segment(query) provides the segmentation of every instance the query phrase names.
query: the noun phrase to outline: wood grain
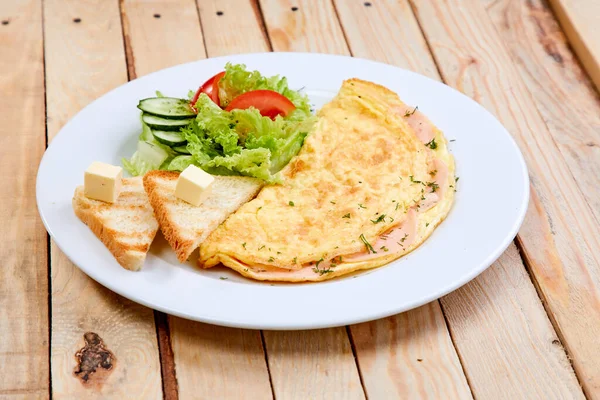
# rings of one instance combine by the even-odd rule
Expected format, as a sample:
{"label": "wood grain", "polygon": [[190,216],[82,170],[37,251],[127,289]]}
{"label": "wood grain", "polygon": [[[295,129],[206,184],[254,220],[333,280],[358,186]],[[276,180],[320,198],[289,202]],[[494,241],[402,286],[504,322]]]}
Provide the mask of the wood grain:
{"label": "wood grain", "polygon": [[[285,0],[260,0],[261,7],[272,46],[274,51],[304,51],[335,54],[348,54],[348,48],[334,9],[330,1],[312,0],[301,0],[297,1]],[[296,11],[291,9],[296,7]]]}
{"label": "wood grain", "polygon": [[[506,367],[511,364],[519,365],[524,376],[540,375],[539,382],[547,382],[547,388],[557,395],[577,387],[577,382],[563,351],[556,353],[546,350],[546,344],[520,340],[520,338],[534,335],[538,337],[556,337],[532,285],[520,285],[514,294],[519,298],[531,299],[526,308],[511,301],[499,301],[486,304],[485,314],[490,331],[509,331],[508,335],[485,335],[475,324],[470,325],[462,321],[448,320],[454,338],[459,337],[465,339],[455,343],[475,394],[493,386],[488,383],[493,382],[499,386],[511,386],[513,391],[525,397],[539,397],[546,393],[524,381],[513,380],[508,374],[496,374],[495,368]],[[440,79],[436,68],[410,7],[407,2],[389,3],[374,3],[370,7],[338,1],[337,9],[346,32],[350,47],[355,55],[387,62],[420,72],[435,79]],[[490,268],[495,279],[477,278],[462,289],[466,292],[478,286],[490,297],[506,300],[504,281],[521,281],[528,278],[519,257],[508,257],[514,247]],[[456,315],[457,309],[464,311],[460,314],[467,321],[481,309],[481,302],[459,292],[453,296],[454,302],[442,301],[446,315]],[[468,351],[474,349],[468,345],[483,339],[488,348],[485,352]],[[385,351],[386,346],[381,346],[382,351],[375,357],[381,365],[391,356]],[[453,348],[445,357],[434,361],[432,365],[443,365],[444,360],[452,360]],[[409,365],[415,364],[414,359],[401,352],[404,357],[404,364]],[[369,368],[361,365],[362,378],[367,382]],[[525,324],[527,320],[541,321],[543,323]],[[430,382],[418,376],[414,382]],[[553,374],[558,374],[561,378],[555,384]],[[507,359],[506,364],[498,364],[498,359]],[[446,362],[446,368],[451,371],[452,362]],[[506,348],[514,349],[510,352],[499,353]],[[359,363],[362,359],[357,345]],[[450,392],[451,380],[445,390]],[[439,352],[437,358],[446,354]],[[395,382],[390,378],[386,382]],[[488,397],[492,393],[485,391]],[[532,361],[531,354],[536,354]]]}
{"label": "wood grain", "polygon": [[0,271],[0,371],[0,398],[49,398],[49,367],[47,237],[37,211],[35,195],[35,180],[38,164],[45,147],[44,110],[44,85],[41,2],[37,0],[20,0],[0,3],[0,87],[0,106],[3,122],[0,126],[0,181],[2,188],[0,195],[0,257],[2,264]]}
{"label": "wood grain", "polygon": [[265,52],[271,49],[261,20],[261,16],[256,0],[224,1],[218,0],[197,0],[198,8],[205,37],[206,50],[210,57],[215,57],[240,53]]}
{"label": "wood grain", "polygon": [[[51,353],[53,394],[55,398],[162,398],[160,369],[153,314],[151,310],[124,299],[95,283],[74,266],[56,246],[52,244],[51,260],[52,282],[52,336]],[[101,1],[46,0],[44,4],[46,71],[47,85],[48,137],[52,139],[69,118],[91,101],[113,88],[127,81],[127,75],[118,3]],[[99,368],[85,383],[74,375],[76,364],[75,353],[84,347],[83,335],[88,332],[96,333],[116,358],[110,370]]]}
{"label": "wood grain", "polygon": [[573,48],[595,84],[600,91],[600,36],[598,32],[598,28],[600,24],[600,2],[593,0],[549,0],[559,21]]}
{"label": "wood grain", "polygon": [[259,331],[228,328],[188,321],[180,318],[171,318],[170,323],[180,396],[184,399],[192,398],[205,399],[267,399],[272,397],[271,388]]}
{"label": "wood grain", "polygon": [[515,138],[528,164],[532,183],[531,201],[523,226],[517,238],[535,282],[545,302],[551,318],[570,356],[586,395],[596,398],[600,392],[600,343],[597,339],[600,323],[600,228],[564,160],[536,107],[534,100],[521,79],[506,49],[479,1],[419,1],[414,8],[445,80],[450,85],[472,97],[496,115]]}
{"label": "wood grain", "polygon": [[381,320],[351,326],[350,330],[366,392],[370,399],[399,398],[422,399],[463,399],[472,398],[469,387],[449,335],[445,321],[438,302],[433,302],[414,310]]}
{"label": "wood grain", "polygon": [[345,329],[339,328],[305,331],[265,331],[264,335],[269,365],[272,376],[272,383],[276,398],[291,399],[361,399],[365,398],[347,334]]}
{"label": "wood grain", "polygon": [[476,398],[502,398],[506,399],[539,398],[572,398],[585,399],[563,348],[547,316],[530,279],[522,265],[521,258],[515,245],[511,245],[494,265],[469,284],[446,296],[441,300],[456,346],[465,365],[465,370]]}
{"label": "wood grain", "polygon": [[[202,34],[198,18],[198,14],[194,0],[160,0],[156,1],[134,0],[122,0],[121,7],[125,41],[128,53],[128,62],[130,73],[130,79],[143,76],[151,72],[183,63],[206,58]],[[131,74],[134,67],[134,75]]]}
{"label": "wood grain", "polygon": [[565,37],[547,4],[544,0],[532,0],[525,2],[510,0],[486,0],[487,12],[508,49],[523,80],[535,100],[536,106],[547,125],[551,134],[597,220],[600,221],[600,197],[595,190],[589,188],[600,188],[600,97],[569,47]]}
{"label": "wood grain", "polygon": [[[271,390],[265,358],[259,331],[251,331],[218,327],[169,316],[168,321],[173,360],[179,396],[184,399],[193,398],[211,399],[215,398],[262,399],[271,398]],[[122,4],[123,17],[130,70],[137,76],[175,65],[206,57],[196,4],[193,0],[163,1],[153,2],[151,7],[144,1],[125,0]],[[164,40],[172,31],[183,50],[170,48],[170,40]],[[164,393],[171,397],[176,395],[172,389]],[[164,376],[165,381],[175,381],[173,376]],[[162,352],[163,361],[172,355]],[[207,32],[208,37],[215,37],[215,32]],[[201,2],[199,6],[211,6],[206,2]],[[178,12],[171,12],[172,8],[177,8]],[[154,17],[157,12],[161,18]],[[165,375],[170,372],[163,369]],[[241,8],[240,12],[248,11]],[[205,78],[199,77],[200,82]]]}

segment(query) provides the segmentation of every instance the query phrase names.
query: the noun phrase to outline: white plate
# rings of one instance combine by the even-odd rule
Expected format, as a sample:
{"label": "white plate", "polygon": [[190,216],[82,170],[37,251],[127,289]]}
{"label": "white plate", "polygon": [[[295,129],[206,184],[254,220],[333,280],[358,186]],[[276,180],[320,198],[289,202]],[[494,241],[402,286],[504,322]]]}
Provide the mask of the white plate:
{"label": "white plate", "polygon": [[[366,60],[332,55],[293,53],[264,53],[215,58],[177,66],[142,77],[117,88],[93,102],[66,124],[49,146],[40,164],[37,180],[37,199],[39,211],[47,230],[63,252],[85,273],[114,292],[147,306],[182,317],[220,325],[248,328],[281,329],[300,329],[336,326],[376,319],[411,309],[438,298],[471,280],[497,259],[515,236],[523,220],[529,197],[528,173],[522,155],[511,136],[493,116],[471,99],[443,84],[406,70]],[[450,148],[455,157],[459,179],[456,202],[448,217],[422,246],[407,256],[384,267],[360,274],[321,283],[299,284],[269,284],[248,280],[225,268],[198,270],[191,263],[180,265],[162,237],[157,236],[142,272],[130,272],[120,267],[105,247],[73,213],[71,201],[75,186],[82,184],[84,170],[95,160],[121,165],[119,160],[133,153],[140,128],[137,104],[140,99],[153,96],[157,89],[168,95],[184,97],[206,79],[222,69],[227,61],[240,62],[267,75],[281,74],[288,77],[291,88],[304,88],[317,108],[332,98],[337,92],[344,78],[356,77],[382,84],[397,92],[406,103],[416,105],[451,139]]]}

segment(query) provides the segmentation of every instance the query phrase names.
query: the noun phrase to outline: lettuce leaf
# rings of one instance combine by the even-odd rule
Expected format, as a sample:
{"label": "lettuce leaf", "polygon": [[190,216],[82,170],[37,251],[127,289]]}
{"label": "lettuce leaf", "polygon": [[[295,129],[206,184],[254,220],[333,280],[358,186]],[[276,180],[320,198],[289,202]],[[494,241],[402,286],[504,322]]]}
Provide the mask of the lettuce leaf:
{"label": "lettuce leaf", "polygon": [[182,131],[188,143],[187,149],[191,154],[190,158],[176,157],[169,165],[169,170],[183,170],[191,162],[209,172],[215,174],[252,176],[271,182],[279,181],[277,174],[300,149],[315,120],[312,116],[305,118],[303,122],[291,121],[279,116],[274,120],[261,116],[258,110],[254,109],[224,111],[203,93],[199,98],[196,105],[198,112],[196,120]]}

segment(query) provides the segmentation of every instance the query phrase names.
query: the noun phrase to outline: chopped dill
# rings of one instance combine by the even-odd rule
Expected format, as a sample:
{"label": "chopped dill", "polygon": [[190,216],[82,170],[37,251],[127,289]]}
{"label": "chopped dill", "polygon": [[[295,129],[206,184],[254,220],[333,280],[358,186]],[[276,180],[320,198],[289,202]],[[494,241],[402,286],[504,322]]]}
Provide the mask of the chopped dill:
{"label": "chopped dill", "polygon": [[408,110],[405,111],[404,117],[409,117],[413,115],[418,109],[418,106],[416,106],[412,111]]}
{"label": "chopped dill", "polygon": [[367,249],[368,252],[377,253],[373,248],[372,246],[367,240],[364,235],[365,234],[361,234],[359,237],[360,239],[364,244]]}
{"label": "chopped dill", "polygon": [[438,147],[437,143],[435,142],[435,138],[434,138],[429,142],[425,144],[425,145],[431,149],[434,150]]}
{"label": "chopped dill", "polygon": [[427,182],[426,186],[431,188],[432,193],[433,192],[436,192],[437,189],[439,189],[439,185],[435,182]]}
{"label": "chopped dill", "polygon": [[385,216],[386,216],[385,214],[381,214],[377,219],[373,220],[370,221],[374,224],[375,224],[379,223],[385,220]]}

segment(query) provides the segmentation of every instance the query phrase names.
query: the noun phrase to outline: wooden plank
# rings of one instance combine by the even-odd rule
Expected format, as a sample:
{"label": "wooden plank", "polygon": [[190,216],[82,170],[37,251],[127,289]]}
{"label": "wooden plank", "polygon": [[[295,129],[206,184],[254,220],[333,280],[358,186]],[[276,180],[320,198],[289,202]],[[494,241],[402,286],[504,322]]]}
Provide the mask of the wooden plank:
{"label": "wooden plank", "polygon": [[532,195],[528,212],[518,237],[525,259],[555,327],[572,359],[573,365],[586,394],[596,398],[600,392],[600,343],[597,339],[600,320],[600,228],[538,111],[534,100],[521,79],[506,49],[479,1],[454,1],[436,2],[428,0],[415,3],[414,9],[435,56],[445,82],[472,97],[496,115],[517,140],[527,162],[532,180]]}
{"label": "wooden plank", "polygon": [[0,92],[4,94],[0,99],[3,121],[0,127],[0,180],[3,189],[0,195],[0,258],[3,262],[0,271],[0,368],[0,397],[31,398],[49,398],[49,371],[47,237],[37,211],[35,195],[35,179],[39,162],[45,147],[45,127],[43,55],[41,2],[37,0],[20,0],[0,3],[0,46],[2,50],[0,60]]}
{"label": "wooden plank", "polygon": [[305,331],[265,331],[264,336],[269,365],[271,370],[273,387],[276,398],[291,399],[328,399],[332,398],[341,399],[361,399],[365,398],[353,357],[351,346],[345,329],[339,328]]}
{"label": "wooden plank", "polygon": [[[260,332],[211,326],[175,317],[168,316],[172,355],[162,352],[163,359],[172,357],[173,371],[167,371],[163,367],[163,373],[177,374],[176,380],[181,398],[222,398],[251,399],[272,397]],[[147,2],[139,0],[125,0],[122,5],[126,42],[131,75],[138,76],[164,68],[206,57],[196,5],[193,0],[155,1],[150,8]],[[181,49],[171,48],[168,35],[174,35],[173,40],[177,40]],[[204,1],[197,5],[203,7],[212,7],[216,5]],[[164,375],[165,382],[174,381],[176,377]],[[165,389],[165,394],[174,397],[174,391]],[[240,40],[241,36],[235,37],[225,34],[232,40]],[[219,45],[227,46],[227,41],[220,40]],[[212,38],[216,37],[214,32],[209,32]]]}
{"label": "wooden plank", "polygon": [[[564,352],[556,354],[548,351],[546,342],[524,341],[518,338],[531,336],[542,337],[555,337],[554,332],[532,286],[522,284],[515,291],[515,298],[533,299],[525,306],[509,301],[497,301],[486,305],[486,322],[491,331],[508,331],[508,335],[485,335],[486,352],[467,352],[469,343],[480,341],[483,337],[477,325],[466,325],[450,319],[450,327],[454,337],[465,338],[457,346],[471,385],[477,389],[491,387],[487,383],[492,382],[500,386],[510,386],[514,392],[529,397],[543,396],[544,392],[524,381],[514,381],[512,376],[507,374],[495,374],[494,368],[510,368],[511,364],[519,365],[524,376],[542,375],[540,381],[549,384],[545,387],[555,393],[563,393],[573,387],[577,388],[577,383]],[[407,2],[389,3],[375,3],[367,7],[362,4],[337,1],[337,9],[346,33],[350,47],[355,55],[387,62],[415,70],[435,79],[439,79],[435,65],[412,12]],[[507,300],[504,295],[505,287],[501,283],[505,281],[520,281],[528,279],[521,261],[518,257],[510,257],[509,252],[490,268],[495,279],[478,278],[453,295],[454,302],[443,301],[444,309],[448,315],[456,315],[461,309],[466,316],[481,310],[481,302],[463,294],[477,287],[483,288],[487,296]],[[385,350],[371,357],[382,363],[391,357]],[[361,371],[368,391],[369,369],[361,364]],[[538,324],[524,324],[523,320],[546,321]],[[432,382],[417,375],[413,382]],[[563,378],[556,382],[550,379],[556,372]],[[360,363],[363,357],[357,347],[357,355]],[[515,350],[509,353],[499,352],[506,348]],[[393,389],[394,379],[388,379],[389,385]],[[404,361],[407,365],[415,360],[410,358]],[[435,360],[434,365],[440,365],[440,360]],[[497,360],[507,360],[502,365]],[[374,384],[370,387],[380,388]]]}
{"label": "wooden plank", "polygon": [[[53,395],[58,398],[162,398],[160,368],[153,314],[151,310],[124,299],[95,283],[72,264],[56,246],[52,243],[52,335],[51,352]],[[44,4],[46,72],[47,81],[48,139],[53,138],[70,117],[91,101],[111,89],[127,81],[127,76],[118,4],[99,0],[83,3],[76,0],[46,0]],[[114,357],[111,370],[100,368],[84,383],[85,373],[73,374],[79,367],[74,355],[85,346],[84,335],[89,332],[97,334]],[[86,339],[93,342],[94,336],[89,334]]]}
{"label": "wooden plank", "polygon": [[271,389],[260,335],[260,331],[255,331],[222,327],[188,321],[180,318],[171,318],[170,322],[172,342],[180,394],[181,398],[224,399],[267,399],[272,397]]}
{"label": "wooden plank", "polygon": [[260,0],[261,7],[272,46],[274,51],[305,51],[348,55],[348,48],[334,9],[329,1],[325,2],[320,0],[300,0],[296,1],[286,0]]}
{"label": "wooden plank", "polygon": [[242,53],[265,52],[271,49],[261,21],[261,17],[256,0],[221,1],[217,0],[198,0],[197,2],[204,34],[207,53],[212,57]]}
{"label": "wooden plank", "polygon": [[365,389],[369,398],[380,399],[392,397],[397,398],[426,399],[463,399],[472,398],[469,387],[449,335],[445,320],[437,301],[411,311],[376,321],[351,326],[350,330]]}
{"label": "wooden plank", "polygon": [[595,83],[596,87],[600,90],[600,36],[598,33],[598,27],[600,24],[600,3],[596,0],[549,0],[559,21],[573,48],[576,52],[591,78]]}
{"label": "wooden plank", "polygon": [[159,0],[150,2],[143,0],[122,0],[121,7],[125,41],[127,49],[130,78],[139,77],[158,70],[183,63],[206,58],[200,25],[198,19],[198,14],[194,0]]}
{"label": "wooden plank", "polygon": [[434,61],[409,5],[407,1],[387,2],[368,2],[368,6],[363,2],[334,1],[339,18],[347,39],[348,44],[353,56],[370,59],[394,65],[417,72],[433,79],[440,79]]}
{"label": "wooden plank", "polygon": [[465,370],[476,398],[502,398],[506,399],[529,398],[585,398],[563,348],[549,320],[527,273],[522,266],[520,255],[515,245],[511,245],[496,263],[471,283],[444,297],[441,301],[458,351],[465,365]]}
{"label": "wooden plank", "polygon": [[535,104],[547,125],[550,132],[576,180],[595,217],[600,221],[600,198],[596,191],[587,189],[600,187],[600,97],[569,47],[565,37],[547,4],[544,0],[532,0],[525,2],[510,0],[494,1],[486,0],[482,2],[487,6],[487,12],[508,49],[523,80],[535,100]]}

